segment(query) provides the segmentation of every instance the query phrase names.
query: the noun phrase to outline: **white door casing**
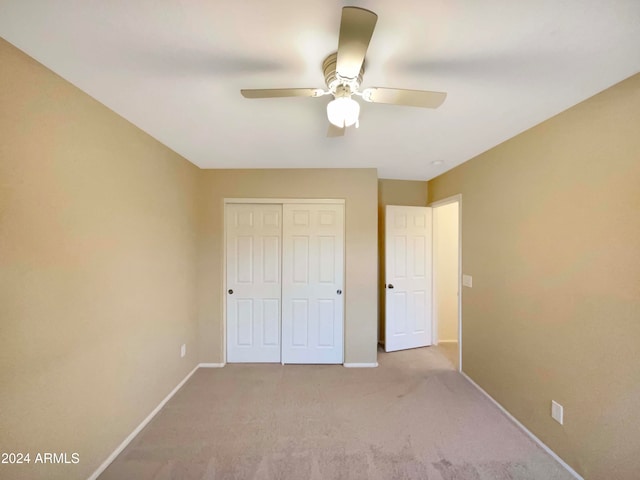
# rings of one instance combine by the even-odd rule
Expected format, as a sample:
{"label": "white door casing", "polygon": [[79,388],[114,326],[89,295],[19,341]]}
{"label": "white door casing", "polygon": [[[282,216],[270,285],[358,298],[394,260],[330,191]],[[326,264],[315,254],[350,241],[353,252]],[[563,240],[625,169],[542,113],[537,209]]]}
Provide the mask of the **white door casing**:
{"label": "white door casing", "polygon": [[339,364],[344,361],[344,212],[344,204],[284,204],[283,209],[282,315],[282,363]]}
{"label": "white door casing", "polygon": [[385,319],[385,348],[387,352],[431,345],[432,341],[432,211],[431,207],[386,206],[385,236],[386,275],[385,284],[386,306]]}
{"label": "white door casing", "polygon": [[227,204],[226,209],[226,246],[227,348],[227,362],[281,362],[281,332],[280,327],[281,305],[281,251],[282,229],[282,205]]}

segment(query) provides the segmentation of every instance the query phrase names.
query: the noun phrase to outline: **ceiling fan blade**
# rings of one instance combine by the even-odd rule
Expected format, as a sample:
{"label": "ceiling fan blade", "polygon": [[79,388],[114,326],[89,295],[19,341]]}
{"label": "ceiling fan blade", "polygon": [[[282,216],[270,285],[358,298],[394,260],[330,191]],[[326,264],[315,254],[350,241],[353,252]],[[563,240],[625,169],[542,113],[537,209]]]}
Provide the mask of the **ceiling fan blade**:
{"label": "ceiling fan blade", "polygon": [[340,76],[348,78],[356,78],[359,74],[378,18],[376,14],[368,10],[356,7],[343,7],[337,54],[337,62],[336,71]]}
{"label": "ceiling fan blade", "polygon": [[342,128],[338,127],[331,123],[329,123],[329,125],[327,133],[327,137],[340,137],[345,135],[345,132],[346,128]]}
{"label": "ceiling fan blade", "polygon": [[374,103],[379,103],[420,107],[427,108],[438,108],[444,101],[447,95],[445,92],[437,92],[416,90],[396,89],[373,87],[362,90],[362,98],[366,101]]}
{"label": "ceiling fan blade", "polygon": [[266,98],[289,97],[318,97],[324,94],[323,89],[313,88],[291,88],[287,89],[242,89],[241,94],[246,98]]}

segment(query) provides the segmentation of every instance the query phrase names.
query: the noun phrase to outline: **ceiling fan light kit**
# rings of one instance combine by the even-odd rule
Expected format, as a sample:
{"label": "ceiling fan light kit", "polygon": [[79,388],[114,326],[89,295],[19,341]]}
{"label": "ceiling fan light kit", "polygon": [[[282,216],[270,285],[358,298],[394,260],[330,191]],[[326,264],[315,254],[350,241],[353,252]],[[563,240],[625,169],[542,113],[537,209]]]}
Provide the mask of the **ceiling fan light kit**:
{"label": "ceiling fan light kit", "polygon": [[429,108],[438,108],[444,101],[447,93],[374,87],[360,91],[364,70],[365,57],[377,20],[377,15],[371,11],[357,7],[343,7],[337,52],[329,55],[322,64],[327,90],[312,88],[263,89],[244,89],[240,91],[245,98],[306,97],[318,97],[330,94],[335,98],[327,104],[327,115],[330,125],[328,137],[342,136],[346,127],[359,125],[360,104],[351,97],[359,96],[365,101],[373,103],[381,103]]}
{"label": "ceiling fan light kit", "polygon": [[358,126],[358,122],[360,110],[360,105],[355,100],[351,98],[351,93],[349,89],[344,86],[340,85],[335,93],[333,93],[335,98],[327,104],[327,115],[330,123],[340,128],[350,127],[350,126],[354,125]]}
{"label": "ceiling fan light kit", "polygon": [[327,104],[327,115],[330,122],[334,125],[341,128],[349,127],[355,124],[357,126],[360,109],[360,105],[354,100],[349,97],[338,97]]}

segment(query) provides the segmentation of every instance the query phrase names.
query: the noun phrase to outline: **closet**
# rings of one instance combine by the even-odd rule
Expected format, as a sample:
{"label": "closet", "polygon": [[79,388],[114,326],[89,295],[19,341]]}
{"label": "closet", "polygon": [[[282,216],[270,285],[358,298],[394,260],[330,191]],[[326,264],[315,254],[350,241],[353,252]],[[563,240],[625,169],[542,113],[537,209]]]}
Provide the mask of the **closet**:
{"label": "closet", "polygon": [[317,364],[342,364],[344,359],[344,203],[317,200],[313,201],[283,201],[279,203],[225,203],[226,275],[226,362],[271,362]]}

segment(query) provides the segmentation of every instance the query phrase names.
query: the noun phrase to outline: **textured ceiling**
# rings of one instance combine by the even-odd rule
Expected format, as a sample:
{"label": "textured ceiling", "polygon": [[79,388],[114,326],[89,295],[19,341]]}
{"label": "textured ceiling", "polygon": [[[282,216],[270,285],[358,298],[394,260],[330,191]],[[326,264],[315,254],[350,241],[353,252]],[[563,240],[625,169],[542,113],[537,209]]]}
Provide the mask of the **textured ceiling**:
{"label": "textured ceiling", "polygon": [[[494,0],[424,1],[412,0],[339,2],[323,0],[302,1],[90,0],[0,0],[0,35],[201,168],[231,168],[376,167],[381,178],[429,179],[640,71],[640,0]],[[357,5],[374,11],[380,16],[367,56],[363,85],[446,91],[449,97],[438,110],[362,103],[359,129],[349,129],[345,138],[327,138],[326,106],[330,97],[247,100],[238,93],[241,88],[323,87],[322,60],[336,50],[342,5]]]}

